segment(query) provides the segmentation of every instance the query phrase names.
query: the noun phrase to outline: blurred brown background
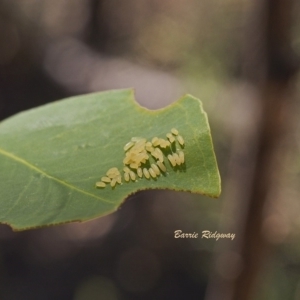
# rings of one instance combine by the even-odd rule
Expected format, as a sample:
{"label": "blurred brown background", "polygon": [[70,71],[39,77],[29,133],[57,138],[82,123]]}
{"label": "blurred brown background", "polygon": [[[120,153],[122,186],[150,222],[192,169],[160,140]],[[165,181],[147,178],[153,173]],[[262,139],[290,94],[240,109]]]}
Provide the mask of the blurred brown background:
{"label": "blurred brown background", "polygon": [[[223,184],[223,195],[217,200],[196,195],[163,191],[141,192],[128,199],[118,212],[103,218],[80,224],[70,224],[16,233],[5,225],[0,225],[0,300],[84,300],[187,299],[224,300],[271,299],[300,300],[300,225],[299,210],[300,144],[298,55],[300,51],[300,8],[298,2],[279,0],[250,1],[178,0],[0,0],[0,120],[20,111],[72,95],[117,88],[135,87],[137,100],[142,105],[153,109],[165,106],[188,92],[200,98],[209,116],[215,148]],[[205,230],[236,233],[235,241],[192,239],[174,239],[174,232],[177,228],[187,232],[201,232]]]}

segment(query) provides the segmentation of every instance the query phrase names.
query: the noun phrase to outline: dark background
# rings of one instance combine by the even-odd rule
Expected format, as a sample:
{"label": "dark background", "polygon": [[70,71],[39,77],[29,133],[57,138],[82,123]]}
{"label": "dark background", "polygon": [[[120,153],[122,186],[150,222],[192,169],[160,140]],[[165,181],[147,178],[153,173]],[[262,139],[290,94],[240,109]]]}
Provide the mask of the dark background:
{"label": "dark background", "polygon": [[[0,119],[39,105],[73,95],[116,88],[135,87],[137,101],[144,106],[154,109],[167,105],[188,92],[200,98],[209,116],[217,158],[223,183],[223,194],[218,200],[190,194],[161,191],[142,192],[133,196],[115,213],[103,218],[80,224],[70,224],[15,233],[6,225],[0,225],[0,299],[7,300],[63,300],[206,299],[273,299],[300,299],[300,199],[299,180],[300,171],[299,101],[298,54],[300,50],[299,4],[290,1],[184,0],[30,0],[16,1],[0,0]],[[195,239],[174,239],[174,232],[177,228],[187,232],[201,232],[205,230],[236,233],[235,242]]]}

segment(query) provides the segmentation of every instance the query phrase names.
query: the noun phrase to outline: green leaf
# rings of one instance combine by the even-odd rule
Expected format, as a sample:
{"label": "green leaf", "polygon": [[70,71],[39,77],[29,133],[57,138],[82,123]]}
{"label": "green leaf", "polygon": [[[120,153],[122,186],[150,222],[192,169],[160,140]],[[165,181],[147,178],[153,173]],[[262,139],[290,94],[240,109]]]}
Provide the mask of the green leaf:
{"label": "green leaf", "polygon": [[[117,90],[74,97],[46,105],[20,113],[0,123],[0,222],[11,225],[15,230],[19,230],[74,221],[84,221],[114,212],[130,194],[147,189],[168,189],[198,193],[217,198],[220,193],[220,179],[212,144],[208,120],[199,100],[189,95],[185,96],[178,101],[163,109],[152,111],[139,106],[135,101],[133,90]],[[123,173],[125,152],[123,146],[134,137],[143,137],[150,141],[154,137],[165,138],[172,128],[176,128],[186,141],[183,150],[186,162],[180,166],[172,167],[167,158],[163,158],[168,171],[155,179],[140,178],[136,181],[125,182],[123,176],[121,185],[117,184],[113,189],[109,184],[104,189],[96,188],[95,184],[104,176],[109,168],[116,167]],[[176,142],[176,149],[182,149],[180,145]]]}

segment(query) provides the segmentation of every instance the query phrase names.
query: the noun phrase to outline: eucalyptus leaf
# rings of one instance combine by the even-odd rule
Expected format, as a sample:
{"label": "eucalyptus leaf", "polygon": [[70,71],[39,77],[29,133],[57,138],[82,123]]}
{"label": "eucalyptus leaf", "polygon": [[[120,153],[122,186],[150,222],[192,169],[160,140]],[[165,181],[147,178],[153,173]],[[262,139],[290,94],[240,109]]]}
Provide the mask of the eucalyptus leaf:
{"label": "eucalyptus leaf", "polygon": [[[20,230],[74,221],[84,221],[114,212],[130,194],[147,189],[166,189],[199,193],[212,197],[218,197],[220,193],[220,178],[214,153],[207,116],[199,100],[189,95],[185,96],[166,108],[154,111],[143,108],[135,102],[133,90],[129,89],[82,95],[55,102],[20,113],[0,123],[0,222],[8,224],[15,230]],[[125,152],[123,148],[133,137],[141,137],[150,141],[155,137],[167,139],[166,135],[172,128],[176,128],[185,141],[183,148],[178,142],[173,144],[173,151],[182,150],[185,155],[185,163],[179,166],[173,167],[165,156],[164,161],[167,171],[156,178],[137,177],[136,181],[125,182],[123,174]],[[112,187],[108,184],[105,188],[97,188],[96,184],[112,166],[118,168],[122,175],[122,183]]]}

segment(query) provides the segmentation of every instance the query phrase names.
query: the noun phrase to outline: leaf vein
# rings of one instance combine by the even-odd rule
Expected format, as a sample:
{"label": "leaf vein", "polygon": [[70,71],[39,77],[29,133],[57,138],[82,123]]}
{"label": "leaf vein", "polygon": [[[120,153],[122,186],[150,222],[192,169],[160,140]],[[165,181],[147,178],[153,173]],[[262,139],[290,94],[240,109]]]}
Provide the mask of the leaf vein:
{"label": "leaf vein", "polygon": [[52,180],[58,182],[58,183],[78,192],[96,199],[104,201],[104,202],[113,203],[113,202],[85,191],[70,184],[60,179],[54,177],[48,174],[44,171],[40,169],[24,159],[21,158],[11,153],[4,150],[5,149],[0,148],[0,154],[14,161],[22,164],[38,173],[39,173]]}

